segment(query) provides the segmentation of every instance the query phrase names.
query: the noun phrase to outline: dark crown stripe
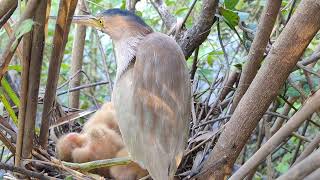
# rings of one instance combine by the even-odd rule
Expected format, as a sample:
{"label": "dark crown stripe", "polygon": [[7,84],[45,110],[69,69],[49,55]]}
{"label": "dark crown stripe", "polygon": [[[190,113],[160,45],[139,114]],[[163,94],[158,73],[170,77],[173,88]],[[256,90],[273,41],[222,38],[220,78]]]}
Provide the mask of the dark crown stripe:
{"label": "dark crown stripe", "polygon": [[126,10],[122,10],[118,8],[113,8],[115,9],[111,9],[105,10],[99,13],[98,16],[114,16],[118,15],[121,16],[125,16],[131,19],[132,20],[133,20],[144,26],[148,27],[148,25],[138,16],[132,12]]}

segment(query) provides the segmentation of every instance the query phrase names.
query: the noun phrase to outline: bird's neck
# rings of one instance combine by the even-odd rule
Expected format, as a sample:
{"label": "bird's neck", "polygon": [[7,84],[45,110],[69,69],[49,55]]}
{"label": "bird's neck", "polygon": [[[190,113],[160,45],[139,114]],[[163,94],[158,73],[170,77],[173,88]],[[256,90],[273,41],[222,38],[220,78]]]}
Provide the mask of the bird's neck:
{"label": "bird's neck", "polygon": [[121,76],[121,75],[125,73],[125,72],[133,61],[134,61],[136,55],[137,49],[138,46],[145,36],[146,35],[140,34],[142,35],[138,35],[120,39],[121,40],[114,41],[116,58],[117,63],[116,82]]}

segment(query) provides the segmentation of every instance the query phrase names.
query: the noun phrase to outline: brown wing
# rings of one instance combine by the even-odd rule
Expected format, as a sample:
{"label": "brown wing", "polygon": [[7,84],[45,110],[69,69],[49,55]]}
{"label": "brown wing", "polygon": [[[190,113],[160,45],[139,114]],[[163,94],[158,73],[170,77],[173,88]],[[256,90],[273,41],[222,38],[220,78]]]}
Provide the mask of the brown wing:
{"label": "brown wing", "polygon": [[[133,159],[136,160],[146,168],[154,179],[161,180],[165,180],[172,179],[184,151],[188,135],[189,123],[190,101],[191,97],[188,73],[184,57],[180,48],[174,40],[164,34],[158,33],[151,33],[142,41],[137,51],[135,63],[122,78],[127,79],[121,83],[127,84],[127,88],[126,92],[122,91],[122,95],[117,96],[128,104],[126,108],[122,107],[123,111],[119,117],[120,127],[124,140]],[[120,116],[126,117],[125,123]],[[128,93],[129,90],[133,93]]]}

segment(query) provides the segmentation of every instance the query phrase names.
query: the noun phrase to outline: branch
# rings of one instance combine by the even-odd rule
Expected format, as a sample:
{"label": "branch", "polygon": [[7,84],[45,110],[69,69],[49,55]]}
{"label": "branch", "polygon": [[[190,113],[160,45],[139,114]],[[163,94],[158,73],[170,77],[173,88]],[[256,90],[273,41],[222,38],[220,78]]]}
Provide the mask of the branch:
{"label": "branch", "polygon": [[[249,171],[257,166],[276,148],[288,137],[310,116],[318,109],[320,108],[320,90],[318,90],[314,95],[309,98],[301,109],[290,118],[286,124],[267,141],[249,160],[229,179],[231,180],[240,179],[245,177],[245,176]],[[294,17],[291,18],[294,19]]]}
{"label": "branch", "polygon": [[77,0],[70,1],[68,0],[62,0],[59,5],[58,18],[56,24],[53,42],[53,47],[50,60],[48,76],[46,87],[46,90],[44,98],[44,105],[42,114],[41,129],[39,138],[40,144],[43,148],[47,148],[48,135],[50,123],[50,113],[53,106],[56,95],[56,92],[59,75],[61,62],[62,62],[63,55],[66,44],[72,18],[77,4]]}
{"label": "branch", "polygon": [[172,29],[175,25],[177,20],[175,16],[172,15],[169,11],[167,7],[163,1],[164,0],[155,0],[150,2],[152,3],[152,4],[159,14],[166,27],[168,30]]}
{"label": "branch", "polygon": [[[73,45],[72,49],[71,64],[71,68],[70,70],[72,76],[82,69],[83,59],[84,50],[86,33],[86,26],[78,24],[75,28]],[[70,93],[69,100],[69,104],[71,108],[79,108],[80,93],[81,92],[77,91],[76,92]],[[78,4],[77,13],[79,15],[84,15],[84,11],[86,11],[86,8],[84,0],[80,0]],[[70,81],[70,87],[73,88],[79,86],[81,81],[81,77],[82,76],[78,75],[71,80]]]}
{"label": "branch", "polygon": [[[197,22],[190,29],[180,33],[177,37],[177,41],[183,51],[186,58],[190,57],[194,50],[202,44],[206,40],[208,35],[210,34],[211,28],[215,21],[215,13],[218,6],[218,0],[204,0],[203,2],[202,9],[201,13],[197,19]],[[171,14],[168,9],[163,0],[153,0],[155,1],[150,1],[159,14],[165,25],[168,30],[171,31],[175,28],[177,20],[176,17]],[[196,0],[194,0],[188,12],[186,17],[183,19],[182,23],[184,23],[188,17],[196,2]]]}
{"label": "branch", "polygon": [[31,177],[44,180],[53,180],[58,178],[56,178],[46,176],[41,173],[34,172],[29,170],[27,170],[23,168],[11,166],[4,163],[1,163],[0,161],[0,169],[7,170],[9,171],[21,173],[21,174],[26,175],[29,177]]}
{"label": "branch", "polygon": [[72,169],[83,171],[88,171],[99,168],[108,167],[119,165],[126,165],[130,163],[131,162],[130,158],[124,157],[126,158],[117,158],[109,159],[99,160],[88,162],[82,163],[78,163],[62,162],[63,165]]}
{"label": "branch", "polygon": [[98,82],[89,84],[83,85],[69,89],[70,90],[63,91],[57,94],[57,96],[58,96],[71,92],[78,91],[82,89],[93,87],[100,85],[108,84],[110,82],[106,81],[100,81],[102,82]]}
{"label": "branch", "polygon": [[[0,0],[0,29],[1,29],[3,25],[7,22],[12,15],[16,9],[18,5],[18,1],[16,0],[8,0],[10,1],[2,0],[2,1]],[[4,13],[6,14],[3,14]]]}
{"label": "branch", "polygon": [[135,12],[135,7],[138,1],[141,1],[139,0],[126,0],[126,9],[132,12]]}
{"label": "branch", "polygon": [[311,154],[319,145],[320,141],[320,134],[318,134],[310,143],[302,152],[298,158],[296,160],[293,165],[293,166],[301,161]]}
{"label": "branch", "polygon": [[0,17],[1,21],[2,19],[10,10],[16,6],[17,6],[18,2],[17,0],[0,0]]}
{"label": "branch", "polygon": [[252,81],[256,75],[257,72],[260,67],[266,47],[268,43],[270,36],[278,14],[281,6],[281,0],[268,0],[265,8],[259,21],[258,29],[254,38],[253,42],[249,51],[248,57],[242,71],[238,87],[236,91],[232,106],[230,112],[233,113],[236,107],[243,96],[247,90]]}
{"label": "branch", "polygon": [[[13,34],[10,38],[9,42],[6,46],[4,50],[4,52],[0,57],[0,62],[2,62],[2,64],[0,68],[0,81],[6,72],[9,64],[16,49],[22,37],[22,36],[17,39],[16,40],[16,36]],[[17,22],[16,27],[19,27],[23,21],[30,18],[34,16],[36,9],[37,8],[40,1],[41,0],[29,0],[27,4],[26,9],[19,21]],[[16,43],[14,45],[14,42],[18,42]]]}
{"label": "branch", "polygon": [[[320,12],[319,10],[320,2],[316,0],[306,0],[301,2],[295,13],[274,44],[265,60],[265,62],[260,69],[255,77],[248,90],[241,100],[223,132],[213,150],[210,154],[204,167],[213,162],[218,158],[226,155],[228,159],[227,167],[232,168],[235,161],[261,118],[282,87],[294,67],[308,45],[320,28]],[[214,172],[216,180],[222,178],[226,175],[222,167],[219,170]],[[246,169],[247,172],[256,166]],[[208,179],[208,175],[207,177],[203,177],[203,179]],[[312,27],[308,25],[312,23]]]}
{"label": "branch", "polygon": [[[45,41],[45,36],[44,32],[45,24],[45,19],[46,17],[42,14],[46,14],[47,0],[41,0],[38,5],[33,19],[36,22],[33,28],[33,31],[28,34],[27,37],[30,37],[28,44],[29,48],[24,48],[23,51],[25,59],[23,60],[29,61],[30,65],[29,65],[28,88],[27,98],[26,103],[24,131],[22,147],[21,153],[23,158],[31,158],[31,152],[33,148],[34,137],[36,116],[37,110],[39,89],[40,83],[41,71]],[[25,40],[23,45],[27,45],[25,44]]]}
{"label": "branch", "polygon": [[313,153],[303,160],[291,168],[284,174],[277,179],[278,180],[300,179],[302,179],[317,169],[320,168],[320,149],[319,149]]}
{"label": "branch", "polygon": [[211,28],[215,21],[215,13],[218,6],[218,0],[203,0],[203,3],[201,13],[197,19],[197,21],[193,26],[193,27],[185,32],[182,32],[182,33],[181,37],[179,34],[177,41],[183,51],[186,58],[190,57],[194,50],[206,40],[208,35],[210,34]]}

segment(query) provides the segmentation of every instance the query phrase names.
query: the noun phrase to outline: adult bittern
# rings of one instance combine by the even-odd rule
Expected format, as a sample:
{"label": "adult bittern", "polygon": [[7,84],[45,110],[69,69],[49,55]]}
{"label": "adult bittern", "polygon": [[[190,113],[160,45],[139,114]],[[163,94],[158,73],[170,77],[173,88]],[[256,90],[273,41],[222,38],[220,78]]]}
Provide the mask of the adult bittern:
{"label": "adult bittern", "polygon": [[188,137],[190,104],[191,95],[189,78],[184,56],[182,51],[176,42],[165,34],[154,32],[141,18],[130,12],[118,9],[110,9],[98,14],[96,17],[90,16],[74,18],[74,22],[92,26],[108,34],[114,42],[117,66],[116,80],[112,96],[112,100],[116,110],[116,115],[119,121],[120,130],[124,140],[132,159],[147,169],[152,177],[157,180],[165,180],[172,179],[181,160]]}

